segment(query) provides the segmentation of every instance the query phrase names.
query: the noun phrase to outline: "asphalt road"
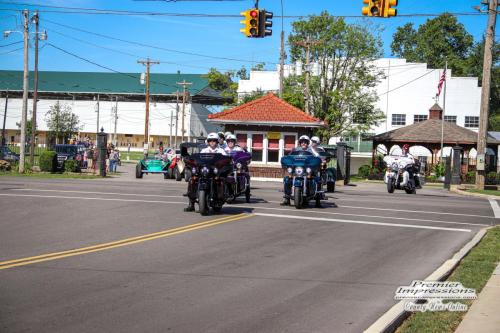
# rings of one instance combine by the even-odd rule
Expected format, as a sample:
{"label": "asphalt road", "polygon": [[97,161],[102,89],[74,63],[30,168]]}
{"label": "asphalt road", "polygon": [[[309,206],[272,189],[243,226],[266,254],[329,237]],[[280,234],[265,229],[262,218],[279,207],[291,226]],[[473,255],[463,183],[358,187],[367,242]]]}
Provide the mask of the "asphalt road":
{"label": "asphalt road", "polygon": [[237,204],[225,205],[221,214],[203,217],[196,213],[185,213],[185,184],[150,175],[139,181],[126,174],[119,178],[107,180],[57,180],[0,177],[0,332],[355,332],[361,332],[394,304],[393,296],[397,287],[427,276],[471,239],[479,229],[498,222],[488,200],[457,196],[439,189],[425,189],[412,196],[399,191],[390,196],[381,184],[360,184],[343,188],[331,195],[324,208],[299,210],[279,206],[281,183],[253,182],[252,203],[246,204],[242,198]]}

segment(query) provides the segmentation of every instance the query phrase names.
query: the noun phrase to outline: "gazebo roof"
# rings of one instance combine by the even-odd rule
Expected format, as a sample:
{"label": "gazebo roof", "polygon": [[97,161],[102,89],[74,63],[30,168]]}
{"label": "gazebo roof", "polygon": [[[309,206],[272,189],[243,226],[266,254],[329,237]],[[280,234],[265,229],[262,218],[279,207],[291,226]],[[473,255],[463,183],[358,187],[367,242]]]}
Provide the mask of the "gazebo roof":
{"label": "gazebo roof", "polygon": [[[425,121],[415,123],[411,125],[380,134],[373,137],[373,141],[379,143],[387,142],[414,143],[441,143],[441,131],[442,121],[438,119],[430,119]],[[444,144],[463,144],[476,145],[478,134],[475,132],[466,128],[459,126],[454,123],[444,121]],[[500,142],[490,136],[487,143],[500,144]]]}
{"label": "gazebo roof", "polygon": [[275,125],[297,127],[320,127],[324,126],[324,122],[287,103],[273,94],[274,93],[270,93],[262,97],[234,108],[217,113],[208,116],[208,121],[213,123],[226,124],[245,124],[268,125]]}

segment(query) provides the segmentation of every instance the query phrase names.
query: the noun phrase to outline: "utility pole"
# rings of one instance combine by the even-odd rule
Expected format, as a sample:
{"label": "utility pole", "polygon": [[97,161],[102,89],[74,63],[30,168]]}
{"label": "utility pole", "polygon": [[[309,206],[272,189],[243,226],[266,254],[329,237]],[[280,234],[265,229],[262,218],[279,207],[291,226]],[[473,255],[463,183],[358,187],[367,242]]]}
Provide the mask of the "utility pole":
{"label": "utility pole", "polygon": [[169,147],[172,147],[172,140],[173,124],[173,110],[170,110],[170,128],[169,143]]}
{"label": "utility pole", "polygon": [[1,144],[2,146],[6,145],[6,136],[5,138],[6,132],[6,117],[8,108],[8,104],[9,94],[8,96],[9,91],[7,90],[5,98],[5,104],[4,115],[2,131]]}
{"label": "utility pole", "polygon": [[181,144],[184,140],[185,126],[185,107],[187,95],[186,88],[186,86],[188,86],[192,84],[191,82],[186,82],[184,79],[183,82],[177,82],[177,84],[183,86],[182,112],[181,117],[182,117],[181,122]]}
{"label": "utility pole", "polygon": [[286,55],[285,53],[284,44],[284,33],[283,4],[283,0],[281,0],[281,21],[282,25],[281,32],[280,56],[280,85],[279,96],[282,100],[283,97],[284,87],[284,63]]}
{"label": "utility pole", "polygon": [[100,96],[98,93],[97,98],[96,110],[97,114],[97,121],[96,138],[96,143],[97,145],[97,140],[99,132],[99,128],[100,112]]}
{"label": "utility pole", "polygon": [[293,43],[296,45],[301,46],[306,48],[306,61],[305,90],[305,111],[307,114],[311,114],[310,105],[309,106],[310,92],[309,84],[310,74],[310,50],[311,46],[314,46],[320,44],[320,41],[312,41],[309,37],[304,41],[300,41]]}
{"label": "utility pole", "polygon": [[39,15],[37,10],[32,18],[35,23],[35,52],[34,75],[34,85],[33,104],[31,130],[30,160],[30,164],[33,165],[34,163],[34,157],[35,143],[37,123],[37,110],[38,88],[38,61],[39,39]]}
{"label": "utility pole", "polygon": [[145,109],[146,107],[145,127],[144,142],[144,150],[146,154],[149,149],[149,112],[150,78],[150,66],[153,64],[160,64],[160,62],[156,61],[152,61],[148,58],[145,60],[138,60],[137,62],[146,66],[146,104]]}
{"label": "utility pole", "polygon": [[[498,4],[498,0],[490,0],[488,6],[488,22],[486,31],[484,51],[482,87],[481,103],[479,124],[478,141],[477,149],[478,159],[481,155],[484,160],[487,144],[487,134],[490,93],[492,58],[492,50],[494,42],[496,19]],[[477,170],[476,181],[476,189],[484,189],[485,181],[485,169],[481,170]]]}
{"label": "utility pole", "polygon": [[175,120],[176,118],[175,125],[175,146],[177,149],[177,141],[178,127],[178,123],[179,105],[179,93],[180,92],[176,91],[176,113]]}
{"label": "utility pole", "polygon": [[23,87],[23,95],[22,110],[21,127],[20,150],[19,172],[24,174],[25,168],[25,159],[26,137],[27,107],[28,109],[28,93],[29,87],[28,82],[29,76],[28,59],[29,37],[29,10],[23,10],[24,24],[24,64]]}
{"label": "utility pole", "polygon": [[114,117],[114,130],[113,139],[112,141],[114,146],[116,147],[117,145],[117,124],[118,116],[117,112],[118,102],[118,97],[115,97]]}

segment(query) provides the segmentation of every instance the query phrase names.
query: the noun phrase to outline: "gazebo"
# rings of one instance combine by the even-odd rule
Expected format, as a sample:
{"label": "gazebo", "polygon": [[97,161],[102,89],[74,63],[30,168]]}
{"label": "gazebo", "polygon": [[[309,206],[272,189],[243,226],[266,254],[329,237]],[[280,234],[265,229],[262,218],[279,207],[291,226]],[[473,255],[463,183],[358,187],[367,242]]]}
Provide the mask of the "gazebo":
{"label": "gazebo", "polygon": [[[418,122],[411,125],[377,135],[373,137],[373,155],[377,154],[377,148],[381,145],[385,146],[389,154],[396,146],[400,147],[405,144],[408,144],[415,149],[417,145],[421,151],[426,149],[429,151],[430,161],[425,161],[433,165],[439,163],[442,137],[441,136],[443,125],[443,147],[446,148],[459,145],[463,148],[462,159],[465,163],[463,165],[463,172],[468,172],[471,166],[475,167],[475,163],[469,165],[470,152],[475,150],[477,146],[478,134],[472,130],[459,126],[452,122],[442,121],[442,109],[438,104],[434,104],[429,111],[429,119],[424,121]],[[487,142],[488,146],[486,164],[489,165],[489,170],[496,170],[497,161],[496,156],[500,145],[500,141],[489,135]],[[413,152],[412,155],[419,155]]]}

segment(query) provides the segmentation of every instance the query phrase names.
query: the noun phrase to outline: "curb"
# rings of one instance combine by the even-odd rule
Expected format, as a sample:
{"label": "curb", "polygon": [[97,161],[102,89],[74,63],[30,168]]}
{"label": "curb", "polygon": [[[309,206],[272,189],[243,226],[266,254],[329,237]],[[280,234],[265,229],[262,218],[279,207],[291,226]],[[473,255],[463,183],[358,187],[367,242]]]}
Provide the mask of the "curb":
{"label": "curb", "polygon": [[[473,248],[479,243],[486,233],[491,227],[487,227],[478,231],[474,237],[457,252],[453,256],[452,258],[447,260],[438,268],[423,280],[438,281],[444,280],[450,274],[460,262],[470,251]],[[368,328],[363,333],[385,333],[394,332],[411,313],[404,310],[404,301],[401,301],[392,307]]]}
{"label": "curb", "polygon": [[500,199],[500,196],[496,196],[478,193],[474,193],[465,191],[457,188],[451,188],[450,191],[461,195],[475,197],[479,197],[489,199]]}

